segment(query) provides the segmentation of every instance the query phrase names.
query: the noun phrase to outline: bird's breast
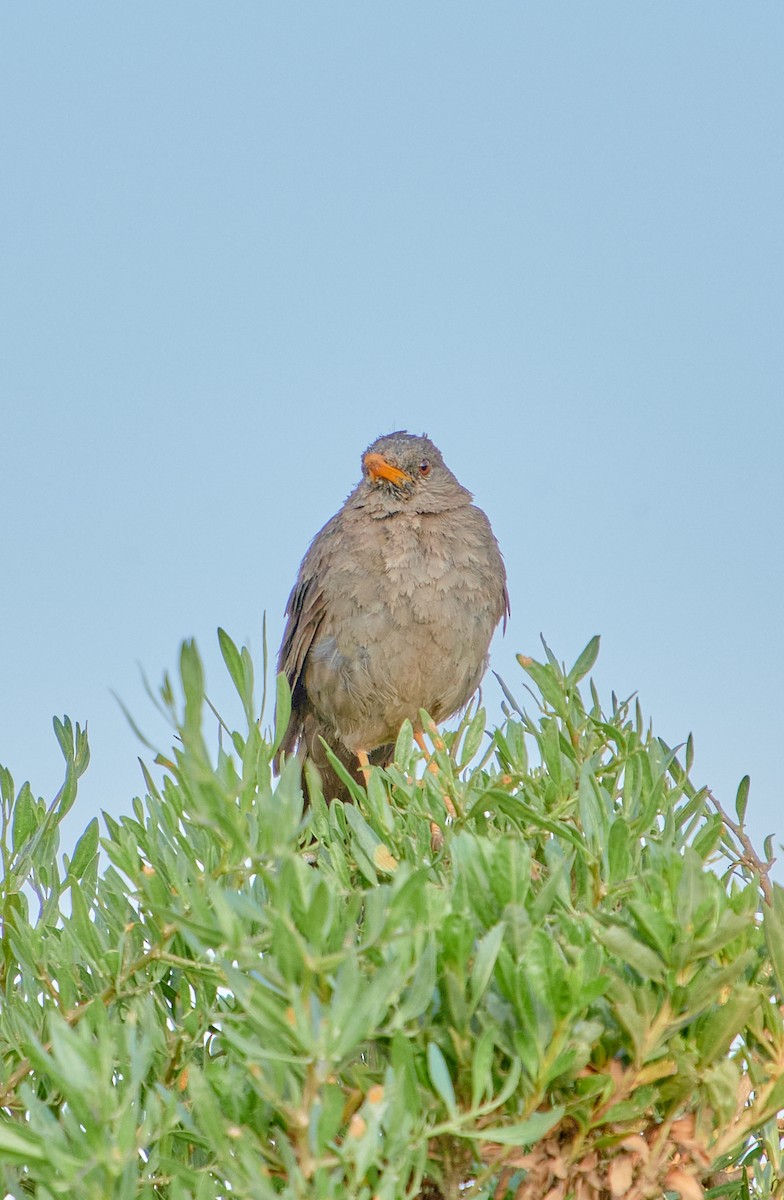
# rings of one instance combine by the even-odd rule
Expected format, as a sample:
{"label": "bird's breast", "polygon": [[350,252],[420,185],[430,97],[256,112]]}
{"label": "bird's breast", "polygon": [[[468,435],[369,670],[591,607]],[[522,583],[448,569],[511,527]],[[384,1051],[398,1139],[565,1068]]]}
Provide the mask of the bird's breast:
{"label": "bird's breast", "polygon": [[349,749],[369,749],[394,739],[405,717],[415,722],[422,707],[439,721],[465,704],[484,672],[489,642],[500,615],[499,599],[488,591],[493,565],[482,561],[481,546],[469,527],[459,535],[424,518],[380,522],[374,538],[346,536],[325,577],[325,615],[306,668],[306,686],[315,708]]}

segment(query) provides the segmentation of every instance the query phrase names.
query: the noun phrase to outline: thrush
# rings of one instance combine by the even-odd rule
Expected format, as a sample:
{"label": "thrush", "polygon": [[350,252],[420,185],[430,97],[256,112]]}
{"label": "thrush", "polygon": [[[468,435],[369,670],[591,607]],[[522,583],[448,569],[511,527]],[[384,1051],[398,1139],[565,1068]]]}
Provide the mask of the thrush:
{"label": "thrush", "polygon": [[403,720],[410,719],[421,745],[420,709],[440,723],[465,706],[486,671],[490,640],[499,622],[510,614],[503,559],[489,521],[444,462],[441,453],[430,439],[398,431],[375,440],[362,457],[362,477],[341,508],[312,539],[286,607],[286,622],[277,668],[286,675],[292,692],[292,716],[279,751],[309,757],[321,771],[324,796],[347,798],[347,788],[329,765],[322,738],[352,774],[361,780],[368,763],[388,763]]}

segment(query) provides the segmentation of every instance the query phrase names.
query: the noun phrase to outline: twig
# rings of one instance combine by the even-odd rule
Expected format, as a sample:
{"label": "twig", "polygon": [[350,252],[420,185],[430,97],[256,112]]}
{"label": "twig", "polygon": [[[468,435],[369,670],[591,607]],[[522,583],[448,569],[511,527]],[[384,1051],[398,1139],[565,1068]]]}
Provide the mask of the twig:
{"label": "twig", "polygon": [[743,854],[740,861],[760,875],[760,885],[765,901],[769,906],[773,906],[773,892],[769,874],[770,870],[776,861],[775,855],[764,862],[760,859],[743,827],[728,815],[709,788],[706,795],[726,825],[738,840],[743,850]]}
{"label": "twig", "polygon": [[[91,1007],[97,1003],[106,1006],[122,998],[125,994],[122,990],[134,975],[140,971],[149,963],[159,960],[165,952],[162,946],[153,946],[126,968],[114,983],[68,1010],[61,1009],[58,992],[47,989],[56,1001],[62,1018],[69,1026],[74,1027]],[[13,1102],[14,1094],[17,1087],[34,1067],[27,1057],[21,1059],[18,1065],[8,1078],[0,1093],[0,1107],[10,1106]],[[163,931],[164,938],[168,941],[174,936],[175,929],[168,925]],[[43,1050],[48,1054],[51,1049],[51,1042],[43,1042]]]}

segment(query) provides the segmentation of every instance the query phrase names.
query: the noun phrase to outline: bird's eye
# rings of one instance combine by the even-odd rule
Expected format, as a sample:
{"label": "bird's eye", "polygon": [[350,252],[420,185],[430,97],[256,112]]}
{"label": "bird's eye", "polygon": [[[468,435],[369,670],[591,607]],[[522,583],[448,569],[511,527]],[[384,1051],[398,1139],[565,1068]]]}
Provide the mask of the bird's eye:
{"label": "bird's eye", "polygon": [[419,471],[421,476],[427,476],[430,472],[431,468],[431,464],[427,459],[423,459],[419,465]]}

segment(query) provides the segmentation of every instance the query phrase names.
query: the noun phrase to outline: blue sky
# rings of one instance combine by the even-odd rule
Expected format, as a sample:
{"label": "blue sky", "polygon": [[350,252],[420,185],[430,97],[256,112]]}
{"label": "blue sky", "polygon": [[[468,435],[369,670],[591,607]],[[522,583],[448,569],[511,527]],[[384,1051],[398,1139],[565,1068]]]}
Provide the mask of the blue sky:
{"label": "blue sky", "polygon": [[[169,745],[139,680],[139,663],[153,683],[175,666],[180,639],[196,635],[216,702],[235,715],[214,636],[219,624],[261,656],[263,611],[275,652],[286,598],[307,543],[357,481],[361,450],[378,435],[400,427],[429,434],[492,520],[507,561],[513,619],[492,660],[513,691],[523,691],[515,651],[540,656],[539,632],[570,663],[595,632],[604,641],[595,676],[603,695],[638,692],[657,733],[673,744],[695,734],[695,781],[709,783],[730,807],[741,775],[752,774],[749,823],[755,839],[784,834],[780,757],[783,562],[784,330],[783,8],[779,2],[620,0],[598,4],[498,2],[181,3],[69,4],[5,6],[0,23],[2,311],[0,315],[2,618],[0,625],[0,760],[47,798],[61,783],[61,760],[50,724],[55,712],[89,724],[93,760],[65,833],[73,839],[96,811],[125,812],[140,789],[139,747],[109,692],[116,691],[155,741]],[[499,716],[498,689],[486,688],[492,724]]]}

